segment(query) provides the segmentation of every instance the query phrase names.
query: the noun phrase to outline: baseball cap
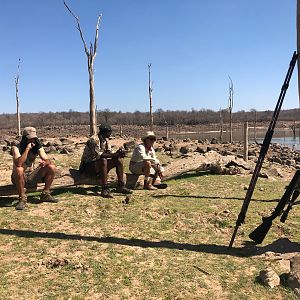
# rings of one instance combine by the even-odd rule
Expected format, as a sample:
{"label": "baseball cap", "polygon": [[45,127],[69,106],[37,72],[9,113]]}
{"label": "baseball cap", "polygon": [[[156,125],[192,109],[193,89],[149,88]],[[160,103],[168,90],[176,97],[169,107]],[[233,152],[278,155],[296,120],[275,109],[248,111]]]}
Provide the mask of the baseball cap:
{"label": "baseball cap", "polygon": [[30,139],[37,138],[36,129],[33,127],[25,127],[23,131],[23,136],[24,136],[28,139]]}

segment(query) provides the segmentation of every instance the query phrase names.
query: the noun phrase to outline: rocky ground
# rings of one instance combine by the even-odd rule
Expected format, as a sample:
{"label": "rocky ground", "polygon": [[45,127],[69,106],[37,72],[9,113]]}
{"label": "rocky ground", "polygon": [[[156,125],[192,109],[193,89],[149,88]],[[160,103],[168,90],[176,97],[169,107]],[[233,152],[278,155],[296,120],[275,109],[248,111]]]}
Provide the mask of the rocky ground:
{"label": "rocky ground", "polygon": [[[163,128],[157,129],[159,137],[155,145],[155,150],[163,162],[165,167],[165,178],[168,179],[190,171],[211,171],[217,174],[227,174],[236,175],[251,174],[257,161],[260,151],[261,145],[253,143],[249,145],[248,152],[248,160],[244,162],[244,144],[237,142],[231,144],[227,142],[220,143],[216,138],[200,140],[191,140],[190,138],[180,139],[167,139],[163,135]],[[38,128],[38,132],[47,153],[54,158],[58,155],[64,155],[76,158],[78,164],[86,141],[88,136],[83,134],[88,130],[87,126],[74,127],[73,130],[70,126],[58,127],[52,127]],[[300,168],[300,152],[277,144],[272,144],[266,156],[263,168],[260,175],[267,178],[279,176],[286,179],[292,177],[296,169]],[[0,132],[0,151],[5,154],[1,170],[3,175],[1,179],[0,184],[8,183],[10,179],[11,159],[9,155],[11,146],[17,144],[19,139],[14,137],[13,132]],[[129,158],[135,145],[140,142],[140,138],[134,137],[131,131],[127,128],[127,135],[120,135],[115,133],[111,138],[112,149],[125,148]],[[139,133],[139,137],[147,129],[142,127],[135,130],[135,136]],[[61,170],[64,174],[70,166],[66,166],[66,170]],[[118,131],[115,127],[114,132]]]}

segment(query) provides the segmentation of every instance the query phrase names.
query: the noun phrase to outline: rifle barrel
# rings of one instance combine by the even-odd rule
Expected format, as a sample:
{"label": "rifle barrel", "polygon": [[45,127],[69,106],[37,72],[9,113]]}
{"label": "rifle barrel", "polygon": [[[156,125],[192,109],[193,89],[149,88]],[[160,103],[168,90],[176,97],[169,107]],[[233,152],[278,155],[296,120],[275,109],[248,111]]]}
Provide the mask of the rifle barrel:
{"label": "rifle barrel", "polygon": [[241,210],[237,219],[236,224],[230,243],[228,247],[230,249],[232,246],[239,226],[244,223],[247,210],[251,200],[252,195],[254,191],[255,187],[262,165],[272,139],[275,127],[281,108],[286,92],[288,88],[289,84],[298,55],[295,51],[290,62],[288,70],[283,84],[281,90],[274,112],[267,131],[260,152],[258,160],[256,165],[248,188]]}

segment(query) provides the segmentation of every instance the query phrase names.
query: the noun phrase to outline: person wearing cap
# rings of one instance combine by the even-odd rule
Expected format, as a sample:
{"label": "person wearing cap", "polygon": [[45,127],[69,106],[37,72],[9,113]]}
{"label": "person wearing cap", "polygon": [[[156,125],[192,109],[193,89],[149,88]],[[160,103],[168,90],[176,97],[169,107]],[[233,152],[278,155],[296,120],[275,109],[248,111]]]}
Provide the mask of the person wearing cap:
{"label": "person wearing cap", "polygon": [[[59,201],[51,196],[50,190],[56,171],[56,167],[48,158],[40,141],[37,136],[35,127],[25,127],[23,131],[21,141],[19,146],[12,146],[13,168],[11,179],[12,183],[16,185],[19,195],[18,202],[16,206],[16,210],[24,210],[27,206],[27,198],[25,192],[25,187],[36,187],[38,183],[44,182],[45,184],[44,189],[40,196],[40,200],[44,202],[51,202],[56,203]],[[39,155],[40,161],[38,167],[35,168],[35,160]]]}
{"label": "person wearing cap", "polygon": [[155,151],[153,147],[155,140],[156,142],[156,137],[153,131],[148,131],[145,136],[142,137],[142,143],[137,146],[134,150],[131,158],[129,166],[129,170],[134,174],[144,174],[145,178],[144,179],[144,189],[149,190],[154,190],[158,189],[154,185],[157,178],[162,178],[163,174],[163,170],[164,170],[156,156]]}
{"label": "person wearing cap", "polygon": [[124,172],[123,159],[125,156],[124,150],[120,149],[116,152],[112,152],[111,148],[108,142],[108,138],[111,136],[112,130],[109,124],[101,124],[99,127],[99,131],[98,135],[91,136],[87,142],[82,155],[81,160],[79,171],[86,174],[91,176],[95,176],[99,177],[99,183],[102,187],[101,192],[101,196],[105,198],[113,198],[107,183],[107,175],[111,169],[116,168],[116,173],[118,182],[117,185],[116,192],[124,194],[130,194],[133,192],[125,186],[124,179]]}

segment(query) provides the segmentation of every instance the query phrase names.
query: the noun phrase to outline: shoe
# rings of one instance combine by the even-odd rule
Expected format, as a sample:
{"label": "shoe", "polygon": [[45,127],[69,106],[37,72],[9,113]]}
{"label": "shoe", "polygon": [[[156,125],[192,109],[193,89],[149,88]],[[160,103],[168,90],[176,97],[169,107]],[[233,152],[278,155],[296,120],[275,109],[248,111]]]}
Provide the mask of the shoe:
{"label": "shoe", "polygon": [[15,209],[18,210],[25,210],[23,209],[27,208],[27,197],[25,196],[20,197],[18,199],[18,203],[16,205]]}
{"label": "shoe", "polygon": [[114,198],[112,194],[111,194],[109,189],[107,188],[106,188],[102,190],[100,195],[104,198]]}
{"label": "shoe", "polygon": [[59,202],[59,200],[53,197],[50,193],[51,192],[45,191],[43,191],[40,196],[40,201],[43,202],[48,202],[55,203]]}
{"label": "shoe", "polygon": [[144,185],[143,189],[148,190],[157,190],[157,187],[153,186],[151,183],[148,183],[144,184]]}
{"label": "shoe", "polygon": [[153,186],[157,188],[158,189],[165,189],[169,186],[165,183],[162,183],[158,184],[154,184]]}
{"label": "shoe", "polygon": [[118,193],[127,194],[132,194],[132,190],[128,189],[130,188],[125,187],[125,185],[118,185],[116,189],[117,194]]}

